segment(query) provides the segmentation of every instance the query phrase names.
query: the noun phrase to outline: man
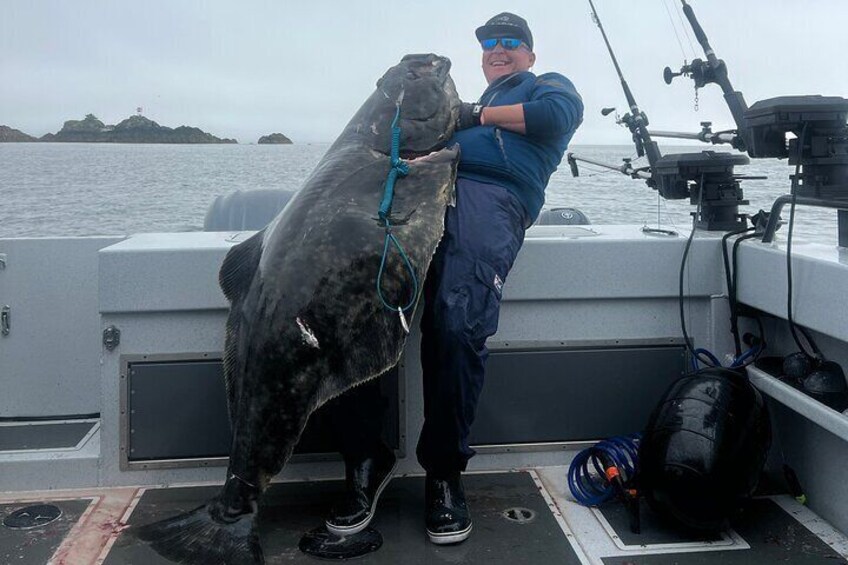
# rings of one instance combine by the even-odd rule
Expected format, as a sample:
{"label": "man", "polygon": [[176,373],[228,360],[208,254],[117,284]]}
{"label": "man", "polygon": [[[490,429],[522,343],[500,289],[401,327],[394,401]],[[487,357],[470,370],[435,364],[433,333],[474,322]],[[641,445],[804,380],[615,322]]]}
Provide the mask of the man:
{"label": "man", "polygon": [[[453,142],[461,144],[461,155],[456,186],[456,205],[446,211],[444,236],[433,259],[424,287],[421,353],[424,382],[424,423],[417,449],[418,460],[426,471],[426,528],[431,541],[438,544],[459,543],[468,537],[473,528],[460,477],[473,453],[467,442],[482,385],[487,354],[485,340],[496,332],[502,288],[524,239],[524,230],[534,222],[543,204],[545,186],[561,160],[573,133],[582,121],[583,103],[570,80],[553,72],[536,77],[530,70],[536,60],[531,32],[525,19],[510,13],[501,13],[475,31],[482,48],[482,69],[489,85],[477,104],[463,103]],[[346,466],[347,498],[332,510],[326,522],[327,529],[339,535],[349,535],[364,529],[373,517],[379,495],[389,481],[396,462],[394,454],[380,440],[381,401],[376,383],[359,387],[343,398],[335,416]]]}

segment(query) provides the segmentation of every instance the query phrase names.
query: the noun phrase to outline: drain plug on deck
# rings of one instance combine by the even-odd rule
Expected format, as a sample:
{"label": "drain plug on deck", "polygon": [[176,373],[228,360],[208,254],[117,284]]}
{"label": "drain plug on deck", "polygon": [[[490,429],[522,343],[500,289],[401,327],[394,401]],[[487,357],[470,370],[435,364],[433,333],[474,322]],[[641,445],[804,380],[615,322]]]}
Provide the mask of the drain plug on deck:
{"label": "drain plug on deck", "polygon": [[502,512],[502,517],[509,521],[524,524],[532,522],[536,517],[536,512],[527,508],[517,507],[510,508]]}
{"label": "drain plug on deck", "polygon": [[17,510],[4,518],[3,523],[4,526],[11,529],[30,529],[44,526],[54,521],[60,517],[62,512],[57,506],[48,504],[39,504],[25,507]]}

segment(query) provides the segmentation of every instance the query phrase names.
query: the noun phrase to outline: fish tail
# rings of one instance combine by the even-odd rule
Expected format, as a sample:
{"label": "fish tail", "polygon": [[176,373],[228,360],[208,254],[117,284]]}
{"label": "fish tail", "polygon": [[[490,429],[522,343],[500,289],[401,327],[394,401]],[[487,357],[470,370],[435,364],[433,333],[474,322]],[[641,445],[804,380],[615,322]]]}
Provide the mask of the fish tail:
{"label": "fish tail", "polygon": [[205,505],[174,517],[136,528],[134,533],[137,538],[147,543],[160,555],[183,565],[251,565],[264,564],[264,558],[254,524],[256,513],[255,498],[241,501],[247,503],[247,508],[232,505],[227,494],[232,495],[230,482],[235,479],[230,479],[220,495]]}

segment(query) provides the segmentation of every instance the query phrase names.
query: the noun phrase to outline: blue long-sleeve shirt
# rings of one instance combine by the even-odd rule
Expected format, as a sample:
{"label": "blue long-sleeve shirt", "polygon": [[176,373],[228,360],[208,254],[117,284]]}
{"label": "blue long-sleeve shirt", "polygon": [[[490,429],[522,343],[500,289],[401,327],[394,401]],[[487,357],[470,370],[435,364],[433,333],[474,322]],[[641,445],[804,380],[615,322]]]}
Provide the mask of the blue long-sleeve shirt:
{"label": "blue long-sleeve shirt", "polygon": [[481,125],[456,132],[452,141],[460,144],[461,154],[457,176],[506,187],[519,199],[526,211],[528,224],[535,220],[544,202],[544,192],[551,174],[556,170],[575,131],[582,121],[583,111],[582,99],[569,79],[557,73],[548,73],[538,76],[530,72],[521,72],[497,80],[490,85],[480,98],[480,103],[486,106],[503,106],[522,103],[524,112],[526,133],[522,135],[494,125]]}

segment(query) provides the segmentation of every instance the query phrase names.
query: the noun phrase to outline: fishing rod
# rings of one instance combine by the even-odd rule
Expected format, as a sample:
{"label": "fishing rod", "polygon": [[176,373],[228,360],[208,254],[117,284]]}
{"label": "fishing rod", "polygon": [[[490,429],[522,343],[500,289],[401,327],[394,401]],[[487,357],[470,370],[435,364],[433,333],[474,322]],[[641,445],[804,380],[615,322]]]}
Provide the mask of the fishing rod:
{"label": "fishing rod", "polygon": [[[633,94],[625,78],[603,27],[592,0],[589,0],[593,21],[598,26],[622,86],[630,111],[623,116],[616,115],[616,123],[625,125],[631,133],[638,157],[647,156],[649,164],[645,167],[637,168],[632,165],[631,159],[625,158],[622,165],[614,165],[591,159],[569,152],[567,158],[573,176],[578,178],[579,174],[578,162],[584,162],[627,175],[634,179],[645,180],[647,185],[652,188],[657,189],[658,185],[651,172],[652,168],[662,157],[657,143],[653,141],[647,128],[648,119],[645,113],[640,110]],[[605,116],[613,112],[616,108],[605,108],[600,112]]]}
{"label": "fishing rod", "polygon": [[[592,0],[589,0],[593,19],[600,31],[621,83],[630,112],[618,118],[619,122],[627,126],[631,133],[638,157],[647,156],[648,160],[651,167],[655,166],[657,161],[662,157],[657,144],[652,139],[647,127],[649,122],[646,114],[640,110],[626,80],[625,79]],[[603,109],[608,113],[613,109]]]}
{"label": "fishing rod", "polygon": [[[593,0],[588,0],[594,23],[598,26],[622,86],[630,112],[622,116],[616,115],[616,122],[625,125],[630,131],[638,156],[647,156],[649,166],[635,169],[628,158],[619,166],[603,163],[570,153],[567,159],[574,177],[579,175],[577,162],[584,162],[629,175],[633,178],[645,180],[647,185],[656,190],[665,199],[680,199],[689,198],[692,205],[697,206],[695,214],[695,226],[707,230],[737,230],[746,226],[747,218],[739,212],[739,206],[746,204],[739,181],[745,177],[735,174],[734,166],[748,164],[748,157],[710,151],[663,155],[648,128],[649,121],[645,113],[640,109],[620,67],[594,4]],[[676,132],[660,132],[670,137],[694,139],[716,143],[734,143],[735,132],[712,132],[710,122],[702,122],[702,132],[695,134]],[[721,70],[724,64],[715,57],[702,30],[698,34],[708,53],[708,62]],[[725,71],[714,74],[732,91]],[[613,112],[616,108],[603,108],[600,112],[605,116]]]}

